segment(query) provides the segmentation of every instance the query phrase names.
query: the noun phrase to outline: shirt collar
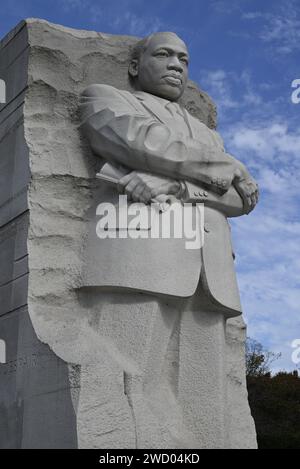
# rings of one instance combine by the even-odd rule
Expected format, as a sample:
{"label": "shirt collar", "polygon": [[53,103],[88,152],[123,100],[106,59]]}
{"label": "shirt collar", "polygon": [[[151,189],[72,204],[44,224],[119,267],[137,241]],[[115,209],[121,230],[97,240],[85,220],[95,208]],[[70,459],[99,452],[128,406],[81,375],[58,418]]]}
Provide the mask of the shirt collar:
{"label": "shirt collar", "polygon": [[173,102],[164,98],[157,96],[143,91],[139,91],[135,93],[135,94],[142,99],[148,100],[146,99],[149,97],[150,97],[158,101],[162,105],[165,107],[169,104],[172,103],[179,105],[176,101]]}

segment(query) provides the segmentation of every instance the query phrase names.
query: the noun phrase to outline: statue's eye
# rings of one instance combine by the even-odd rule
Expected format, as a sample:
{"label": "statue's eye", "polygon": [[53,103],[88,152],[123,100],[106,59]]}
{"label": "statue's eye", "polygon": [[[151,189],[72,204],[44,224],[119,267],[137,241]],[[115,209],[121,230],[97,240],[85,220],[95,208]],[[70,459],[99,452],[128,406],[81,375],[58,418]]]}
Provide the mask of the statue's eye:
{"label": "statue's eye", "polygon": [[158,51],[155,55],[158,57],[168,57],[168,55],[169,55],[167,51]]}
{"label": "statue's eye", "polygon": [[180,61],[186,65],[187,67],[189,64],[189,62],[187,58],[186,57],[182,57],[181,56]]}

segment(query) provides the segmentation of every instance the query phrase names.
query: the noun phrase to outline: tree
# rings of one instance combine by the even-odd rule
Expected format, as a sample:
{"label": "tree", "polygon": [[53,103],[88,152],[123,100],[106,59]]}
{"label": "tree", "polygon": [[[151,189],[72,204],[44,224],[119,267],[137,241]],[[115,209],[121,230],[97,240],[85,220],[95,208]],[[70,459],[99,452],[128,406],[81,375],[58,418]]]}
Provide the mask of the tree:
{"label": "tree", "polygon": [[250,408],[256,426],[258,445],[259,449],[300,449],[300,379],[297,370],[290,372],[282,371],[271,377],[270,366],[281,355],[266,350],[260,343],[248,337],[246,345],[247,384]]}
{"label": "tree", "polygon": [[300,379],[296,370],[293,372],[281,372],[273,376],[268,375],[254,376],[249,376],[247,379],[249,401],[251,412],[255,422],[259,449],[300,449]]}
{"label": "tree", "polygon": [[267,375],[271,373],[270,369],[270,365],[276,360],[280,358],[281,353],[276,353],[266,350],[261,343],[247,336],[246,345],[246,375],[254,377]]}

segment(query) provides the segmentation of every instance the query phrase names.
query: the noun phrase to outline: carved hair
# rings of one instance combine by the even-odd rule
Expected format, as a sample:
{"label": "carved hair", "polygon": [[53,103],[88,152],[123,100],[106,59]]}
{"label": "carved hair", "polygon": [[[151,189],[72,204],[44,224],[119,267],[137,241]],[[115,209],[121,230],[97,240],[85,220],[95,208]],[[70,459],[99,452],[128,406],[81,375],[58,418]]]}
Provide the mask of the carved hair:
{"label": "carved hair", "polygon": [[[136,61],[139,62],[140,58],[147,48],[152,38],[155,34],[156,33],[154,33],[138,41],[133,47],[130,52],[129,61],[129,65],[132,61]],[[137,77],[133,77],[129,71],[128,69],[128,71],[129,81],[134,88],[137,80]]]}
{"label": "carved hair", "polygon": [[130,62],[134,60],[139,60],[142,54],[144,53],[148,46],[151,40],[156,33],[154,33],[140,40],[135,44],[130,52]]}

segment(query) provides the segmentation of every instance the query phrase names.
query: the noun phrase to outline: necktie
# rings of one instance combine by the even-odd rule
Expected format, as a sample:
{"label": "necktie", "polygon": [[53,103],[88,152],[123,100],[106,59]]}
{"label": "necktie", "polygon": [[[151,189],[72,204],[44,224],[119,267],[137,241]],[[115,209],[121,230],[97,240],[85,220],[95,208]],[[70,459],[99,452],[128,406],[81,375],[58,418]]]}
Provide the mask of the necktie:
{"label": "necktie", "polygon": [[174,117],[178,117],[178,115],[182,117],[183,117],[183,115],[180,107],[177,103],[173,102],[170,102],[165,106],[168,110],[173,116]]}
{"label": "necktie", "polygon": [[178,133],[191,137],[192,136],[192,132],[188,121],[185,113],[178,103],[173,102],[169,102],[165,107],[173,118],[173,128],[177,130]]}

